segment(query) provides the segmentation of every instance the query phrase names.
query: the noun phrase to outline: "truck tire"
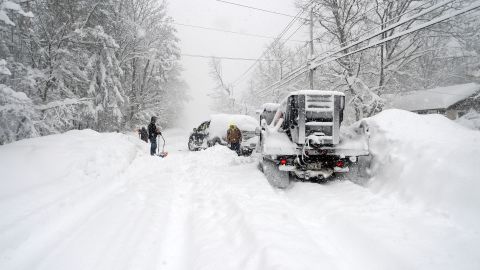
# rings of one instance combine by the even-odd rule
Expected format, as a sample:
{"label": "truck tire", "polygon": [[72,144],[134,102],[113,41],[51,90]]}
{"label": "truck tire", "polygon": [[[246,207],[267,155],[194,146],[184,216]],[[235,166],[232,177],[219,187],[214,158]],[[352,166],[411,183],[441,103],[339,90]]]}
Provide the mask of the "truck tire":
{"label": "truck tire", "polygon": [[264,171],[263,165],[263,161],[261,160],[260,159],[257,165],[258,170],[263,173]]}
{"label": "truck tire", "polygon": [[290,186],[290,179],[289,172],[281,171],[279,170],[277,165],[272,161],[263,159],[263,171],[267,179],[271,185],[277,188],[284,189]]}

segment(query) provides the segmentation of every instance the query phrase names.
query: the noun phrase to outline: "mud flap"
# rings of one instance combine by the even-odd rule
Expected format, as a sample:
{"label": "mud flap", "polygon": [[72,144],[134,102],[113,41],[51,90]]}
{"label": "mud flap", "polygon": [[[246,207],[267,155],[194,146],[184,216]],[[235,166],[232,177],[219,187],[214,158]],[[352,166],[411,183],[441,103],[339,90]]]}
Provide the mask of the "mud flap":
{"label": "mud flap", "polygon": [[357,157],[357,162],[349,164],[349,172],[344,175],[343,178],[347,179],[355,183],[363,185],[367,183],[371,176],[369,171],[370,171],[372,156],[368,155],[370,156],[361,156]]}
{"label": "mud flap", "polygon": [[289,172],[279,170],[277,165],[272,161],[268,160],[263,160],[263,171],[267,179],[271,185],[277,188],[284,189],[290,186],[290,179]]}

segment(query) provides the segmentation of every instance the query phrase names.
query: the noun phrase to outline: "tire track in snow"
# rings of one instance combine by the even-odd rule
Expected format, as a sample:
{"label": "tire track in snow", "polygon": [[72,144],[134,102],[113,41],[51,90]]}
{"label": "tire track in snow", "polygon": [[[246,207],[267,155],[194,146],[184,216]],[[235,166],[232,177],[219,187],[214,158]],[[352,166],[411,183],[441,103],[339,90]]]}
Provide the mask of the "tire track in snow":
{"label": "tire track in snow", "polygon": [[[124,183],[121,182],[123,172],[133,164],[129,162],[126,169],[121,171],[120,174],[115,176],[118,181],[110,181],[105,185],[94,185],[98,180],[106,180],[101,178],[83,185],[77,189],[63,194],[55,199],[43,205],[45,207],[32,215],[28,215],[17,224],[9,231],[5,232],[5,239],[16,244],[7,246],[2,253],[2,259],[0,261],[0,266],[4,265],[8,269],[31,269],[40,262],[53,250],[63,242],[72,232],[81,227],[88,218],[99,211],[102,211],[115,194],[119,191]],[[70,207],[67,209],[62,205],[57,204],[63,200],[60,198],[67,198],[71,203]],[[38,224],[35,229],[31,230],[32,222]],[[14,238],[26,233],[22,239]],[[73,214],[67,213],[69,209]],[[88,193],[88,199],[85,197]]]}
{"label": "tire track in snow", "polygon": [[[191,179],[192,168],[189,164],[187,167],[176,171],[175,178],[172,182],[172,201],[168,210],[167,219],[167,223],[165,226],[165,235],[158,254],[159,258],[157,262],[157,268],[168,270],[195,269],[191,264],[190,259],[192,255],[191,247],[191,204],[192,206],[191,197],[192,188]],[[174,155],[169,155],[169,160],[166,160],[165,168],[171,166],[178,166],[180,162],[185,162],[181,153],[180,156]]]}
{"label": "tire track in snow", "polygon": [[[177,200],[172,205],[175,209],[174,214],[170,216],[170,224],[166,233],[170,236],[164,244],[169,249],[167,254],[163,254],[168,264],[165,269],[267,269],[280,267],[282,269],[311,269],[313,265],[334,269],[334,265],[327,254],[301,230],[301,224],[285,212],[282,201],[256,169],[252,159],[246,162],[244,158],[238,158],[228,150],[219,148],[206,151],[184,154],[183,162],[190,164],[184,170],[187,174],[181,174],[176,184],[182,191],[176,193]],[[188,260],[196,263],[192,267],[187,264]]]}
{"label": "tire track in snow", "polygon": [[[469,264],[470,251],[474,245],[468,243],[468,236],[449,221],[442,216],[411,204],[406,204],[397,200],[380,196],[363,187],[348,181],[339,181],[322,185],[307,183],[299,183],[291,190],[284,195],[297,217],[311,233],[314,240],[320,239],[318,232],[322,231],[323,235],[330,244],[330,248],[341,268],[347,269],[353,265],[358,264],[370,269],[422,269],[435,267],[437,269],[450,269],[465,263]],[[455,255],[449,252],[449,245],[455,245],[466,251]],[[453,241],[450,235],[457,239]]]}
{"label": "tire track in snow", "polygon": [[[29,231],[29,236],[22,241],[16,243],[17,247],[11,248],[4,253],[4,257],[11,258],[6,260],[5,269],[32,269],[56,246],[60,245],[63,240],[73,231],[81,225],[84,220],[97,211],[101,210],[103,205],[107,202],[109,194],[115,193],[119,186],[116,185],[96,194],[87,201],[71,208],[75,214],[67,214],[66,216],[56,217],[51,220],[44,216],[39,217],[39,221],[43,220],[44,224],[38,224],[38,228]],[[24,227],[21,231],[25,232]],[[0,262],[0,266],[4,263]]]}
{"label": "tire track in snow", "polygon": [[[114,181],[87,181],[58,195],[48,196],[39,206],[31,205],[23,209],[36,209],[30,214],[14,221],[6,220],[9,238],[0,238],[0,242],[15,237],[14,232],[28,232],[32,237],[6,243],[14,248],[1,250],[0,269],[179,269],[351,269],[352,265],[374,269],[425,269],[435,265],[439,268],[472,265],[473,252],[477,250],[474,244],[466,248],[469,236],[434,213],[428,213],[372,194],[363,188],[348,182],[333,183],[328,185],[297,183],[291,190],[279,191],[271,187],[263,175],[257,170],[253,159],[238,157],[221,146],[198,152],[173,152],[165,159],[136,155],[132,162],[112,176]],[[444,238],[452,249],[457,247],[467,255],[451,254],[442,248]],[[184,148],[185,139],[176,134],[168,140]],[[424,255],[425,259],[420,261],[414,253]],[[33,228],[27,228],[35,221],[41,221]],[[64,208],[56,207],[63,202]]]}
{"label": "tire track in snow", "polygon": [[[0,199],[0,209],[3,209],[3,220],[0,221],[0,238],[7,235],[11,238],[15,238],[15,233],[11,230],[18,231],[21,224],[25,224],[46,215],[60,214],[62,208],[66,207],[79,202],[100,187],[107,189],[109,185],[114,185],[115,177],[122,174],[136,158],[138,154],[133,147],[130,147],[128,152],[123,153],[122,163],[126,166],[117,170],[112,171],[117,174],[112,176],[110,171],[90,172],[84,168],[89,164],[104,159],[103,155],[102,148],[98,148],[88,153],[85,158],[80,160],[78,164],[74,164],[74,162],[66,157],[63,157],[64,151],[59,154],[62,159],[66,159],[66,163],[52,169],[44,168],[48,171],[53,171],[54,180],[29,182],[40,182],[23,189],[15,194],[4,196]],[[39,147],[42,149],[47,147],[39,143],[41,146],[31,145],[28,148],[31,153],[33,158],[39,154],[32,150]],[[67,147],[61,139],[50,146],[54,149]],[[108,139],[97,135],[95,139],[102,145]],[[48,141],[60,134],[36,139],[42,141]],[[7,160],[14,163],[15,158],[18,159],[23,156],[19,154],[12,160]],[[62,173],[62,167],[67,167],[70,169]],[[99,186],[99,181],[106,182],[104,186]],[[40,174],[34,177],[42,179],[43,176]],[[60,159],[55,154],[53,160]],[[78,139],[74,138],[81,145],[82,141]],[[18,179],[27,182],[24,178]],[[87,148],[92,146],[87,144]],[[32,201],[32,197],[37,199]],[[114,178],[113,181],[108,178]],[[50,172],[46,175],[50,176]]]}
{"label": "tire track in snow", "polygon": [[[66,206],[70,204],[75,204],[84,199],[87,195],[91,195],[91,191],[97,189],[99,184],[92,180],[91,182],[77,187],[52,198],[46,197],[46,201],[38,204],[38,200],[33,208],[29,207],[29,203],[33,205],[27,194],[18,199],[6,202],[2,202],[0,208],[7,208],[11,205],[25,205],[25,210],[23,211],[17,209],[18,213],[12,213],[18,215],[14,218],[8,217],[8,223],[4,224],[0,227],[0,238],[7,236],[15,238],[18,233],[14,231],[20,231],[19,234],[23,234],[23,228],[21,228],[21,224],[25,224],[27,226],[34,220],[39,220],[48,213],[60,211]],[[34,193],[41,193],[52,194],[53,192],[46,190],[41,190]],[[36,197],[35,194],[30,194],[30,196]],[[58,189],[57,185],[54,189]],[[11,208],[15,210],[15,207]]]}
{"label": "tire track in snow", "polygon": [[[86,263],[77,267],[72,267],[68,269],[149,269],[153,264],[151,262],[156,260],[155,253],[164,237],[162,231],[165,215],[158,215],[159,209],[164,211],[170,206],[170,200],[165,196],[169,194],[170,185],[163,185],[164,190],[160,190],[164,194],[163,198],[157,197],[159,186],[149,182],[155,176],[155,172],[150,172],[144,175],[138,175],[139,165],[135,170],[130,172],[125,177],[129,179],[128,184],[122,186],[122,190],[110,200],[109,205],[105,210],[91,218],[87,224],[83,224],[72,238],[60,248],[58,254],[51,254],[51,260],[44,263],[46,269],[57,268],[61,268],[62,263],[57,262],[55,258],[68,258],[73,259],[71,251],[77,245],[84,246],[81,251],[90,260]],[[159,165],[151,160],[141,160],[141,164]],[[97,235],[97,239],[87,239],[93,235]]]}

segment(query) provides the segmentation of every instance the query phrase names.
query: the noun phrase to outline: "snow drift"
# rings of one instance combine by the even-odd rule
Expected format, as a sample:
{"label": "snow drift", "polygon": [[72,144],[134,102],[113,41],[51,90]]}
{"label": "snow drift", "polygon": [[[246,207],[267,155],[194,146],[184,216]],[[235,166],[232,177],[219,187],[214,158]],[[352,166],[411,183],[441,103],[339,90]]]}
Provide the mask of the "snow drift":
{"label": "snow drift", "polygon": [[[131,167],[142,167],[140,162],[143,158],[150,158],[147,154],[148,145],[136,138],[116,133],[100,133],[90,130],[83,130],[19,141],[0,147],[1,180],[0,185],[0,211],[2,215],[0,222],[0,269],[42,269],[39,262],[50,259],[61,267],[55,269],[72,269],[72,257],[54,256],[59,252],[64,252],[61,244],[69,241],[82,226],[106,206],[107,200],[120,191],[133,176],[127,174]],[[85,267],[78,261],[77,269],[92,269],[96,267]],[[75,247],[80,250],[82,246],[77,238]],[[105,237],[109,234],[104,231],[98,238]],[[101,228],[101,224],[96,223],[94,228]],[[77,254],[85,254],[84,250]],[[106,218],[114,219],[110,215]]]}
{"label": "snow drift", "polygon": [[[238,157],[235,153],[220,145],[197,152],[186,151],[185,139],[189,133],[169,130],[164,132],[170,154],[164,159],[148,156],[148,145],[137,138],[115,133],[99,133],[87,130],[25,140],[0,147],[0,258],[0,269],[68,269],[72,270],[97,269],[299,269],[480,269],[478,226],[470,226],[436,211],[426,211],[391,195],[401,190],[413,190],[410,195],[422,202],[429,198],[434,202],[454,203],[451,213],[464,205],[447,196],[427,197],[431,179],[416,179],[426,185],[420,189],[405,175],[392,175],[399,166],[398,155],[403,155],[406,168],[413,168],[418,158],[405,148],[414,133],[410,130],[405,137],[397,125],[405,121],[417,124],[429,118],[398,112],[387,112],[368,120],[371,124],[371,142],[377,157],[393,155],[384,163],[393,166],[373,168],[378,173],[369,185],[388,196],[377,196],[368,189],[348,181],[334,181],[326,184],[296,183],[292,189],[279,191],[270,186],[252,157]],[[425,136],[438,130],[453,132],[450,136],[466,135],[461,138],[468,140],[464,127],[453,128],[451,122],[432,117],[440,122],[426,126],[424,141],[414,147],[439,146]],[[468,179],[471,188],[468,194],[474,194],[476,186]],[[464,186],[456,184],[459,194]],[[446,190],[449,183],[440,182]],[[443,152],[435,150],[436,154],[446,156]],[[386,178],[380,178],[382,171]]]}
{"label": "snow drift", "polygon": [[400,110],[388,110],[366,120],[370,128],[370,150],[373,157],[371,172],[373,176],[368,185],[373,191],[386,195],[396,194],[404,200],[421,204],[431,209],[436,209],[451,217],[458,220],[462,223],[480,224],[480,218],[478,214],[480,210],[480,156],[480,132],[469,130],[440,115],[420,115]]}
{"label": "snow drift", "polygon": [[100,133],[90,130],[74,130],[67,133],[23,140],[1,147],[0,156],[0,164],[2,164],[2,181],[0,181],[0,199],[16,195],[20,195],[32,188],[40,186],[52,186],[56,184],[63,184],[80,179],[95,179],[105,181],[110,181],[124,170],[127,165],[140,154],[145,152],[146,144],[133,137],[115,133]]}
{"label": "snow drift", "polygon": [[2,175],[0,190],[0,269],[260,269],[310,269],[314,266],[329,269],[336,269],[329,253],[320,248],[293,216],[287,218],[288,204],[270,186],[257,169],[253,157],[240,157],[225,147],[217,145],[204,151],[194,152],[186,151],[184,141],[187,134],[173,136],[171,131],[165,132],[171,154],[165,159],[148,156],[148,146],[137,138],[115,133],[101,133],[85,130],[21,141],[0,147],[0,160]]}

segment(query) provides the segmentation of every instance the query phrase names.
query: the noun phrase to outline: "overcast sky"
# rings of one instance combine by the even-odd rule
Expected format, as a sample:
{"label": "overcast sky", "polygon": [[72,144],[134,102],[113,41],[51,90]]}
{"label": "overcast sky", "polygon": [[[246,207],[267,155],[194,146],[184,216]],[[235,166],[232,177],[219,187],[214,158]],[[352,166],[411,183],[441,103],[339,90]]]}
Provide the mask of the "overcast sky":
{"label": "overcast sky", "polygon": [[[169,0],[169,15],[173,17],[175,22],[180,23],[221,29],[238,32],[270,36],[277,36],[292,18],[257,11],[223,3],[213,0]],[[178,36],[181,40],[180,45],[182,53],[215,56],[250,58],[258,58],[272,40],[191,28],[177,25]],[[190,87],[190,94],[193,99],[187,110],[188,118],[188,125],[196,124],[207,118],[210,113],[208,106],[209,100],[208,94],[214,86],[214,82],[209,76],[208,59],[194,58],[183,56],[181,62],[185,70],[182,75]],[[293,0],[228,0],[232,2],[294,15],[297,13]],[[222,60],[223,73],[226,81],[231,82],[235,81],[252,63],[248,61],[238,61]],[[304,39],[304,32],[309,29],[303,28],[294,38]],[[234,89],[238,92],[242,89]]]}

